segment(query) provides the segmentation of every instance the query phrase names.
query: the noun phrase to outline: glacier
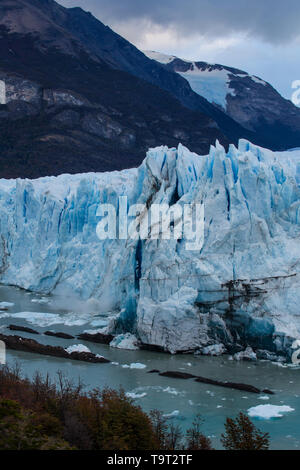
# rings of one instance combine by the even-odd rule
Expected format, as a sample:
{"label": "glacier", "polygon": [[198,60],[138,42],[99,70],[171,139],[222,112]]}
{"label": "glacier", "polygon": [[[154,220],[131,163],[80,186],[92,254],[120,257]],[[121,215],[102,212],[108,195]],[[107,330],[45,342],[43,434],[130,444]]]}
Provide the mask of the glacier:
{"label": "glacier", "polygon": [[[300,151],[275,152],[256,146],[245,140],[240,140],[238,147],[231,145],[227,151],[217,142],[208,155],[200,156],[180,145],[176,148],[161,147],[149,150],[145,159],[139,168],[107,173],[92,173],[41,178],[36,180],[0,180],[0,283],[19,287],[43,295],[58,292],[73,293],[82,300],[92,302],[96,314],[110,319],[103,331],[114,335],[133,334],[145,347],[172,352],[199,352],[221,347],[231,354],[250,347],[257,352],[266,352],[290,358],[294,339],[300,338]],[[186,250],[186,240],[133,240],[98,240],[96,229],[99,219],[97,212],[99,205],[109,203],[118,208],[119,196],[127,196],[129,206],[133,204],[189,204],[203,203],[205,211],[204,243],[200,251]],[[89,313],[91,326],[95,317]]]}

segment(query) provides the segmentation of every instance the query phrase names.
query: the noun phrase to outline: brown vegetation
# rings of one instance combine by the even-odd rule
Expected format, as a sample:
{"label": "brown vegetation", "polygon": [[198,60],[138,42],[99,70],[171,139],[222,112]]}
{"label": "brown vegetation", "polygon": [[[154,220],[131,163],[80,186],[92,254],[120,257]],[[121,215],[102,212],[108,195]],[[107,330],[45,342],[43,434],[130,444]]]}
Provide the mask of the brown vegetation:
{"label": "brown vegetation", "polygon": [[[43,377],[37,372],[31,381],[22,377],[20,369],[17,365],[13,368],[3,366],[0,370],[0,450],[140,450],[190,450],[212,450],[211,441],[201,432],[202,420],[199,415],[184,435],[181,427],[168,420],[161,411],[155,410],[148,415],[127,396],[123,390],[116,391],[108,388],[103,390],[95,389],[89,392],[84,392],[83,385],[80,381],[76,384],[58,372],[56,384],[47,376]],[[260,432],[246,415],[240,414],[236,420],[228,418],[225,425],[226,432],[222,437],[222,443],[227,450],[253,449],[254,450],[267,449],[269,444],[268,435]]]}

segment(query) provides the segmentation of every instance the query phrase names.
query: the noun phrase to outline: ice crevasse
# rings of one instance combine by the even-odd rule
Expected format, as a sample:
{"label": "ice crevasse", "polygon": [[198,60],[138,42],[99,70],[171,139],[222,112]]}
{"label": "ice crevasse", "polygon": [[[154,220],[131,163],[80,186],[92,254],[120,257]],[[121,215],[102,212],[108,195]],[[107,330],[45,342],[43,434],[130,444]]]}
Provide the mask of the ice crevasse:
{"label": "ice crevasse", "polygon": [[[300,151],[272,152],[240,139],[238,147],[231,145],[227,151],[217,142],[208,155],[200,156],[179,145],[178,149],[161,147],[149,150],[140,168],[108,173],[92,173],[41,178],[36,180],[0,180],[0,282],[41,293],[53,293],[57,288],[71,290],[84,300],[95,299],[102,315],[114,316],[106,330],[114,334],[133,333],[143,344],[173,352],[199,351],[208,346],[221,344],[229,352],[249,346],[257,350],[290,357],[292,343],[300,334]],[[169,204],[203,203],[205,210],[204,245],[197,251],[186,250],[186,240],[117,240],[99,240],[95,230],[99,221],[97,210],[100,203],[111,203],[117,208],[120,196],[127,196],[129,204]]]}

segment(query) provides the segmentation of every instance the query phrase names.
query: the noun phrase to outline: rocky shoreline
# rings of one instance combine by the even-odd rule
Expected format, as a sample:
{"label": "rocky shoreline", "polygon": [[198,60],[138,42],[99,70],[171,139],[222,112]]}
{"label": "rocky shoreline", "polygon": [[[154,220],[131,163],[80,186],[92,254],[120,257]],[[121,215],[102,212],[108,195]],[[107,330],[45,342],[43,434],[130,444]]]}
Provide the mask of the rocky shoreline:
{"label": "rocky shoreline", "polygon": [[[176,352],[176,354],[191,354],[209,356],[214,356],[229,355],[231,360],[246,361],[267,360],[275,362],[285,362],[288,358],[283,355],[277,355],[276,353],[260,349],[253,349],[248,346],[244,348],[240,345],[230,348],[225,348],[223,344],[215,344],[205,347],[202,351],[190,350]],[[39,332],[36,330],[20,325],[14,325],[12,324],[7,327],[12,331],[18,331],[38,335],[43,334],[47,336],[70,340],[76,338],[80,340],[97,344],[101,344],[110,345],[111,342],[117,338],[117,336],[107,333],[94,332],[94,333],[86,331],[75,336],[62,332],[51,331]],[[129,335],[135,339],[137,349],[153,352],[172,354],[168,350],[160,346],[149,344],[145,344],[138,340],[133,335]]]}
{"label": "rocky shoreline", "polygon": [[[31,339],[18,336],[0,334],[0,340],[4,341],[8,350],[9,349],[67,359],[92,363],[110,363],[110,360],[98,355],[85,351],[69,351],[63,347],[57,346],[45,345]],[[229,381],[221,381],[200,376],[184,372],[176,371],[168,371],[162,372],[156,368],[147,372],[150,373],[157,373],[162,377],[185,380],[192,379],[197,382],[222,387],[258,394],[263,393],[272,395],[275,393],[267,388],[261,389],[249,384],[231,382]],[[92,334],[84,333],[77,336],[78,339],[89,341],[100,344],[110,344],[107,337],[112,335],[106,335],[98,333],[94,335]],[[33,334],[40,334],[39,332],[23,326],[9,325],[8,327],[12,332],[17,330]],[[74,339],[73,336],[63,333],[46,331],[44,335],[56,337],[63,339]]]}
{"label": "rocky shoreline", "polygon": [[34,340],[17,336],[0,334],[0,340],[4,342],[7,349],[39,354],[49,356],[86,362],[93,363],[110,363],[111,361],[103,357],[98,356],[90,352],[81,352],[79,351],[69,352],[65,349],[59,346],[44,345]]}

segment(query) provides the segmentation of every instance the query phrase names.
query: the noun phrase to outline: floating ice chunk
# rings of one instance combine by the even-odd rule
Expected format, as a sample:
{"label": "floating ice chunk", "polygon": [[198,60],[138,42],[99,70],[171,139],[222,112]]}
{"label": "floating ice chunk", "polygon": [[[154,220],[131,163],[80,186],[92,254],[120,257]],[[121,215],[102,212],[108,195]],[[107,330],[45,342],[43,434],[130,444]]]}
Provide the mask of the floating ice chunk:
{"label": "floating ice chunk", "polygon": [[50,301],[51,300],[45,297],[42,298],[38,298],[34,299],[31,300],[32,303],[43,304],[48,304]]}
{"label": "floating ice chunk", "polygon": [[88,316],[86,315],[74,313],[72,312],[67,314],[61,315],[55,313],[37,312],[18,312],[10,315],[11,318],[25,319],[29,323],[42,327],[47,327],[58,324],[63,324],[66,326],[82,326],[88,322]]}
{"label": "floating ice chunk", "polygon": [[109,319],[105,319],[101,318],[102,319],[96,319],[94,320],[90,323],[92,327],[101,327],[98,330],[98,332],[103,333],[109,322]]}
{"label": "floating ice chunk", "polygon": [[137,369],[143,369],[147,367],[145,364],[139,363],[132,363],[128,365],[126,364],[121,366],[124,368]]}
{"label": "floating ice chunk", "polygon": [[67,353],[68,352],[70,354],[74,352],[76,352],[83,353],[81,352],[89,353],[91,352],[89,348],[84,345],[80,344],[76,344],[78,345],[73,345],[65,349]]}
{"label": "floating ice chunk", "polygon": [[259,396],[258,399],[263,400],[269,400],[270,398],[270,397],[266,395],[261,395],[263,396]]}
{"label": "floating ice chunk", "polygon": [[216,344],[205,347],[201,351],[203,355],[216,356],[223,355],[226,350],[225,346],[221,343],[217,344]]}
{"label": "floating ice chunk", "polygon": [[170,387],[166,387],[168,388],[163,389],[163,392],[170,393],[168,394],[177,395],[181,393],[179,392],[175,389]]}
{"label": "floating ice chunk", "polygon": [[166,418],[174,418],[179,416],[180,414],[179,410],[174,410],[174,411],[168,414],[166,414],[162,415]]}
{"label": "floating ice chunk", "polygon": [[239,361],[241,360],[256,361],[257,359],[256,353],[253,351],[251,347],[247,347],[245,350],[238,353],[237,353],[233,356],[235,360]]}
{"label": "floating ice chunk", "polygon": [[128,398],[137,399],[139,399],[144,397],[147,396],[147,393],[140,393],[140,394],[132,392],[127,392],[126,395]]}
{"label": "floating ice chunk", "polygon": [[132,363],[131,365],[130,363],[130,368],[133,369],[143,369],[147,367],[145,364],[139,363]]}
{"label": "floating ice chunk", "polygon": [[79,314],[75,312],[70,313],[65,315],[61,315],[59,318],[59,323],[63,324],[66,326],[82,326],[88,323],[91,317],[87,314]]}
{"label": "floating ice chunk", "polygon": [[251,407],[248,411],[248,415],[251,417],[255,417],[261,419],[266,419],[279,418],[283,417],[283,413],[290,412],[294,411],[294,409],[289,406],[283,405],[281,406],[268,404],[266,405],[260,405],[253,407]]}
{"label": "floating ice chunk", "polygon": [[47,327],[56,324],[61,323],[60,317],[58,314],[42,312],[19,312],[11,315],[12,318],[23,319],[27,321],[29,323],[42,327]]}
{"label": "floating ice chunk", "polygon": [[110,346],[115,348],[122,349],[133,350],[137,350],[139,349],[138,345],[138,341],[136,337],[129,333],[125,333],[127,334],[121,334],[117,336],[110,342]]}
{"label": "floating ice chunk", "polygon": [[10,302],[0,302],[0,310],[6,310],[14,306],[14,303]]}

